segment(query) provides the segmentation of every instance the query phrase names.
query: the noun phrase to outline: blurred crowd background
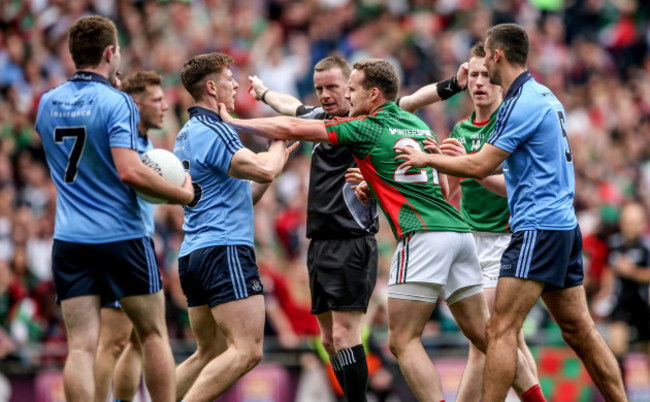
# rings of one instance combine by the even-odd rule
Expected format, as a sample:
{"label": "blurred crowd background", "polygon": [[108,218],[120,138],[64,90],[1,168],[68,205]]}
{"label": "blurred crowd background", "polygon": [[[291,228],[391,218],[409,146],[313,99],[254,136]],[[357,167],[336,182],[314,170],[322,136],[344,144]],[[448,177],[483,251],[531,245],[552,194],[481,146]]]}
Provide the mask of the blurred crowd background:
{"label": "blurred crowd background", "polygon": [[[33,122],[41,94],[65,81],[75,71],[65,41],[69,26],[80,17],[99,13],[112,19],[118,26],[124,76],[140,70],[154,70],[164,77],[163,86],[170,107],[162,130],[150,133],[156,146],[171,149],[177,132],[187,118],[191,99],[180,83],[179,71],[187,57],[217,50],[234,56],[233,72],[240,86],[236,99],[236,114],[246,118],[273,114],[271,109],[248,94],[248,75],[257,74],[270,89],[297,96],[308,104],[319,104],[313,90],[312,69],[317,60],[332,54],[342,55],[351,62],[373,56],[391,61],[401,74],[402,94],[411,93],[421,86],[453,76],[474,42],[483,39],[486,29],[499,22],[517,22],[528,30],[531,41],[529,68],[537,80],[551,88],[566,107],[568,133],[573,151],[577,185],[575,204],[585,241],[585,264],[587,293],[606,299],[608,290],[599,287],[603,272],[607,271],[607,238],[618,231],[619,210],[626,201],[637,200],[650,208],[650,2],[639,0],[304,0],[195,0],[191,1],[81,0],[0,0],[0,372],[9,373],[36,371],[61,364],[65,356],[65,333],[59,307],[55,302],[50,263],[56,193]],[[286,170],[255,209],[257,255],[267,294],[268,348],[271,352],[308,349],[319,330],[311,314],[306,265],[305,211],[311,144],[303,144],[287,165]],[[164,205],[156,208],[156,248],[167,294],[169,330],[178,355],[192,345],[184,298],[178,282],[177,253],[182,237],[182,208]],[[368,325],[380,358],[386,358],[385,286],[394,241],[385,221],[378,236],[381,252],[379,276]],[[471,113],[470,97],[463,92],[448,101],[424,108],[417,114],[432,127],[440,140],[446,138],[456,122]],[[464,345],[461,335],[442,307],[433,317],[428,334],[433,349],[445,344]],[[552,325],[541,306],[532,312],[524,329],[533,346],[553,342]],[[593,311],[600,325],[607,329],[607,308]],[[266,143],[247,137],[242,140],[255,151],[263,148]]]}

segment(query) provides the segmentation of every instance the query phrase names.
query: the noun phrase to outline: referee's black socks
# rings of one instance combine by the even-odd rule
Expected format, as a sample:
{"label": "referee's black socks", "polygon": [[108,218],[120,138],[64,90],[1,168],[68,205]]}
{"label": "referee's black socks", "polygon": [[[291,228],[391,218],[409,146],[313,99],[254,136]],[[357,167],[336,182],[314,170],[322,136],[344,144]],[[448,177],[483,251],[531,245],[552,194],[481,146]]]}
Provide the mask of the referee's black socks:
{"label": "referee's black socks", "polygon": [[330,361],[335,375],[339,384],[345,395],[346,391],[345,380],[342,367],[340,363],[339,362],[338,356],[336,357],[330,357]]}
{"label": "referee's black socks", "polygon": [[368,369],[364,347],[360,344],[349,348],[338,351],[338,362],[342,368],[345,384],[344,390],[349,402],[366,402],[366,393],[368,382]]}

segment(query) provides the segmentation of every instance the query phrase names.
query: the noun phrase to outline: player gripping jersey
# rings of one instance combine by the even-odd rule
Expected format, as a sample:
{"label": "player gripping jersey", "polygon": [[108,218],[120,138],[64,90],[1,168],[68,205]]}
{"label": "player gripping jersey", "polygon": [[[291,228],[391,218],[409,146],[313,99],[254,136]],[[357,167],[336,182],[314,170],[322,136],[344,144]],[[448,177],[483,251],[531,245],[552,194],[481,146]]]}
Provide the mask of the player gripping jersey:
{"label": "player gripping jersey", "polygon": [[[499,233],[509,233],[508,221],[510,216],[507,199],[487,189],[476,180],[472,178],[465,178],[460,181],[461,193],[460,210],[461,214],[472,230],[476,232]],[[471,116],[455,125],[449,137],[457,139],[464,145],[467,154],[478,152],[492,132],[496,124],[498,108],[486,122],[476,122],[476,111]]]}
{"label": "player gripping jersey", "polygon": [[[438,173],[433,169],[398,169],[399,163],[394,160],[397,146],[422,147],[422,141],[434,134],[425,123],[415,116],[401,109],[392,101],[380,106],[370,115],[353,118],[339,118],[325,122],[331,143],[347,145],[352,151],[364,177],[385,214],[395,237],[399,242],[391,267],[389,285],[411,282],[422,282],[446,285],[450,271],[447,258],[434,262],[434,250],[415,247],[420,242],[410,234],[424,232],[469,232],[469,228],[455,208],[446,201],[442,193]],[[453,279],[449,284],[453,287],[445,292],[448,297],[460,288]],[[437,264],[441,267],[440,272],[434,268]]]}

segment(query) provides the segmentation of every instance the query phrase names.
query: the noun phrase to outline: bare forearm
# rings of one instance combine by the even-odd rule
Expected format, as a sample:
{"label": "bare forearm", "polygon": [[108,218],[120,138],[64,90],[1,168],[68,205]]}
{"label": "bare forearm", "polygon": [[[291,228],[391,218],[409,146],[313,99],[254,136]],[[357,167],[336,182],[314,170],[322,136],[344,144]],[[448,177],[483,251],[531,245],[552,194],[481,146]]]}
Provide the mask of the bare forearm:
{"label": "bare forearm", "polygon": [[272,182],[264,183],[260,183],[253,181],[251,181],[251,185],[253,204],[254,205],[261,199],[270,186]]}
{"label": "bare forearm", "polygon": [[265,93],[263,102],[272,108],[277,112],[283,115],[290,116],[295,116],[297,108],[303,103],[294,96],[277,92],[268,89]]}
{"label": "bare forearm", "polygon": [[122,181],[130,187],[137,191],[146,195],[164,199],[177,204],[186,204],[191,201],[191,197],[189,198],[189,194],[183,191],[183,189],[164,179],[158,173],[143,165],[134,168],[122,175]]}
{"label": "bare forearm", "polygon": [[490,174],[491,170],[488,166],[480,165],[472,155],[451,157],[446,155],[434,154],[430,154],[428,157],[428,165],[436,169],[441,173],[453,176],[479,179],[483,179]]}
{"label": "bare forearm", "polygon": [[503,197],[507,197],[507,193],[506,188],[504,177],[501,173],[496,175],[491,175],[482,180],[479,180],[479,183],[484,187],[490,191]]}
{"label": "bare forearm", "polygon": [[414,112],[430,104],[440,101],[441,99],[437,92],[437,83],[433,83],[422,87],[412,94],[400,98],[399,106],[404,110],[410,112]]}
{"label": "bare forearm", "polygon": [[318,142],[329,142],[329,138],[323,121],[319,120],[308,120],[285,116],[279,116],[271,118],[262,118],[245,120],[239,119],[233,119],[228,122],[238,131],[274,139],[289,140],[304,140]]}

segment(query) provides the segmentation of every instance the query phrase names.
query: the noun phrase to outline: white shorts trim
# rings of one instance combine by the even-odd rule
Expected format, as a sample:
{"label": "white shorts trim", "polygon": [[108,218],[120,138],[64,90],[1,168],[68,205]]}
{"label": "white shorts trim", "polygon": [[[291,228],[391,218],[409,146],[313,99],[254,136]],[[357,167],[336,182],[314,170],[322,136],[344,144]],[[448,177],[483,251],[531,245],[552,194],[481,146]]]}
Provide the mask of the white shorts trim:
{"label": "white shorts trim", "polygon": [[[420,231],[407,234],[399,240],[391,264],[389,282],[389,298],[392,294],[401,298],[412,296],[417,300],[435,302],[441,293],[445,301],[460,289],[482,284],[482,276],[472,233]],[[407,284],[436,284],[442,287],[441,292],[433,293],[429,285],[424,291],[422,286],[396,288],[393,292],[392,286]]]}
{"label": "white shorts trim", "polygon": [[477,253],[481,268],[484,288],[496,288],[498,280],[501,263],[501,258],[510,243],[511,238],[511,234],[507,233],[497,233],[473,232]]}
{"label": "white shorts trim", "polygon": [[396,284],[388,287],[388,297],[390,298],[425,302],[430,303],[436,303],[439,296],[442,291],[442,285],[429,283],[422,283],[413,282],[407,283]]}

